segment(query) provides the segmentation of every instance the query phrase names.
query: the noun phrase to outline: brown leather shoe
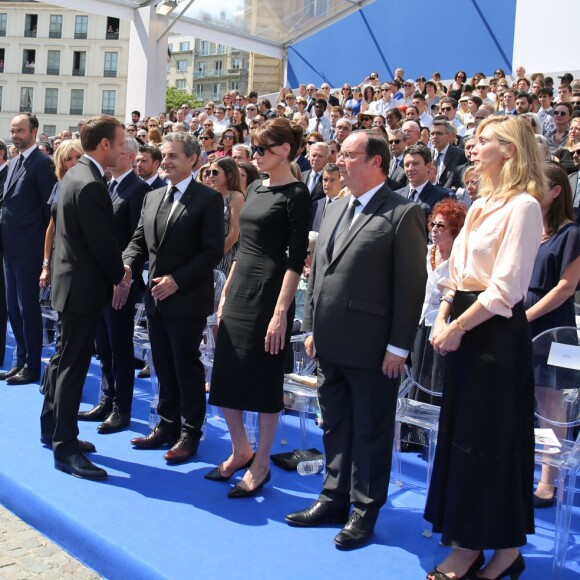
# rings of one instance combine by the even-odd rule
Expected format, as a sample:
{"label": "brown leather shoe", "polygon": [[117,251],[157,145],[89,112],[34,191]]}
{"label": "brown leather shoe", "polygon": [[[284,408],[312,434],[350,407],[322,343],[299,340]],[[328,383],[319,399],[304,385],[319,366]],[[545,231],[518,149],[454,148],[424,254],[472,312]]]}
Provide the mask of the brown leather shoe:
{"label": "brown leather shoe", "polygon": [[188,433],[184,432],[183,431],[179,439],[171,449],[164,455],[164,459],[169,463],[173,464],[182,463],[187,461],[196,455],[199,445],[199,439]]}
{"label": "brown leather shoe", "polygon": [[131,439],[131,444],[140,449],[154,449],[166,444],[173,446],[180,435],[167,427],[160,423],[146,436]]}

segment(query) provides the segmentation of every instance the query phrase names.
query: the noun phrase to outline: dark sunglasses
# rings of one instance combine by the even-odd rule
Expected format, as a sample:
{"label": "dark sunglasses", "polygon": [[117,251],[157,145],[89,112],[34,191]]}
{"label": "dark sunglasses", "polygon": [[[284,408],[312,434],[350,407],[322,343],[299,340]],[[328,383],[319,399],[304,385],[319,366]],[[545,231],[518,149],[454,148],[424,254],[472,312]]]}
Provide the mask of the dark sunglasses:
{"label": "dark sunglasses", "polygon": [[555,116],[564,116],[569,114],[568,111],[553,111],[552,115],[553,114]]}
{"label": "dark sunglasses", "polygon": [[389,144],[391,145],[393,144],[397,145],[401,143],[401,140],[399,139],[395,139],[393,140],[389,140]]}
{"label": "dark sunglasses", "polygon": [[204,176],[206,177],[213,176],[218,176],[220,172],[216,169],[212,169],[214,170],[207,170],[204,172]]}
{"label": "dark sunglasses", "polygon": [[452,109],[452,107],[448,106],[450,107],[440,107],[440,111],[451,111]]}
{"label": "dark sunglasses", "polygon": [[318,143],[318,141],[307,141],[308,146],[309,145],[312,145]]}
{"label": "dark sunglasses", "polygon": [[268,151],[272,148],[278,145],[279,144],[273,143],[268,145],[263,146],[261,145],[251,146],[251,156],[255,156],[253,155],[256,154],[262,158],[265,154],[267,150]]}
{"label": "dark sunglasses", "polygon": [[234,136],[230,134],[227,134],[222,136],[222,139],[229,140],[233,140],[234,138]]}
{"label": "dark sunglasses", "polygon": [[202,140],[208,140],[212,139],[208,136],[204,136],[199,138]]}
{"label": "dark sunglasses", "polygon": [[406,83],[402,85],[405,87],[412,87],[415,85]]}

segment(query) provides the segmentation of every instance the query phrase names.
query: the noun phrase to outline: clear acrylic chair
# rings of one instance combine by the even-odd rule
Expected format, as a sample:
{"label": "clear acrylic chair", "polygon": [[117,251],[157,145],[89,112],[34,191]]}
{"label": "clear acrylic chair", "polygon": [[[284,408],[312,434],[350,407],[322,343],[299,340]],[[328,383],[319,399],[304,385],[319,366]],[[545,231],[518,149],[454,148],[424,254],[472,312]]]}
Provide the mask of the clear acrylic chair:
{"label": "clear acrylic chair", "polygon": [[[392,478],[398,487],[402,487],[401,454],[401,427],[403,423],[425,430],[428,434],[428,454],[425,493],[429,488],[437,440],[440,410],[440,400],[443,390],[444,370],[442,358],[435,353],[428,339],[422,346],[423,350],[415,367],[406,366],[401,381],[397,402],[395,432],[392,465]],[[431,528],[426,525],[423,535],[431,536]]]}
{"label": "clear acrylic chair", "polygon": [[58,335],[58,313],[51,308],[50,297],[50,286],[45,288],[40,288],[39,299],[42,319],[43,333],[43,344],[42,355],[43,359],[50,359],[54,352]]}
{"label": "clear acrylic chair", "polygon": [[580,328],[572,327],[558,327],[539,334],[533,341],[535,390],[535,412],[540,429],[550,429],[555,438],[552,443],[546,440],[543,433],[536,431],[536,462],[553,468],[557,473],[555,482],[546,482],[557,486],[556,501],[555,550],[552,578],[557,579],[564,572],[577,472],[580,466],[580,432],[575,439],[572,431],[580,425]]}

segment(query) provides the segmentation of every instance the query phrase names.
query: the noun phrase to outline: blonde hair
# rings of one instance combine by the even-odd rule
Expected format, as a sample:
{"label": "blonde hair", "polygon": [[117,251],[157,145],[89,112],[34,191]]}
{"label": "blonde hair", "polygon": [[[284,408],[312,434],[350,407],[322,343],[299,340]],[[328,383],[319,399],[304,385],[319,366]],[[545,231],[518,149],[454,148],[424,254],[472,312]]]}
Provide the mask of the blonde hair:
{"label": "blonde hair", "polygon": [[507,200],[523,192],[527,192],[537,200],[542,201],[547,190],[546,182],[544,174],[544,163],[541,158],[535,138],[535,134],[529,122],[522,118],[515,116],[492,116],[483,120],[478,127],[476,134],[477,141],[483,130],[489,127],[500,144],[500,152],[507,154],[509,145],[514,145],[514,154],[506,158],[499,175],[499,187],[495,191],[490,177],[482,174],[479,191],[482,197],[492,197],[497,200]]}
{"label": "blonde hair", "polygon": [[58,180],[62,180],[67,171],[66,169],[65,162],[73,150],[82,156],[84,153],[80,139],[72,139],[63,141],[56,150],[54,156],[55,170],[55,174]]}

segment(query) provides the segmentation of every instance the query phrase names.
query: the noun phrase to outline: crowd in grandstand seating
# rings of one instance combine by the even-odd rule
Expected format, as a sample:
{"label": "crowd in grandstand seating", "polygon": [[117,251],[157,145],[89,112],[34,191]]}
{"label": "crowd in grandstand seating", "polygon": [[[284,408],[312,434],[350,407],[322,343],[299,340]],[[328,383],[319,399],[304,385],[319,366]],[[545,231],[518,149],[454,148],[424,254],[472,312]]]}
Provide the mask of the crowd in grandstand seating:
{"label": "crowd in grandstand seating", "polygon": [[[347,523],[335,540],[338,548],[355,548],[367,542],[386,493],[386,472],[369,467],[357,414],[372,411],[353,393],[353,418],[341,412],[328,394],[329,384],[368,382],[371,401],[384,380],[396,381],[411,350],[414,365],[428,347],[442,375],[445,356],[456,351],[474,363],[492,334],[505,332],[504,319],[514,318],[509,331],[524,342],[530,338],[526,317],[535,335],[554,325],[574,325],[573,304],[580,276],[580,80],[567,73],[555,79],[518,67],[509,79],[500,67],[489,76],[458,71],[446,86],[438,73],[410,80],[399,67],[387,82],[373,71],[359,84],[282,87],[274,100],[233,90],[195,110],[187,105],[154,115],[133,111],[125,125],[106,115],[79,121],[77,133],[66,130],[51,138],[38,133],[39,121],[33,114],[16,115],[10,126],[12,147],[0,141],[1,228],[0,361],[5,357],[5,325],[9,318],[17,346],[13,364],[0,378],[13,386],[41,380],[42,327],[37,288],[53,288],[53,307],[60,314],[62,328],[56,352],[42,379],[45,402],[41,420],[42,441],[54,449],[56,467],[80,477],[103,479],[108,475],[85,457],[95,446],[77,439],[76,420],[97,421],[99,434],[121,432],[130,426],[134,377],[132,342],[134,304],[144,301],[160,388],[159,423],[148,435],[131,440],[135,448],[171,447],[164,457],[169,464],[190,461],[197,453],[205,411],[205,381],[197,350],[207,315],[213,308],[213,269],[227,279],[219,306],[214,401],[223,406],[233,440],[232,455],[205,477],[226,482],[239,468],[248,470],[228,497],[251,497],[270,480],[269,455],[279,410],[290,332],[313,331],[306,350],[321,357],[319,380],[328,469],[323,494],[310,508],[287,516],[291,526]],[[444,433],[438,456],[427,514],[450,545],[469,549],[453,553],[428,576],[437,580],[467,576],[483,566],[480,548],[498,549],[486,572],[496,578],[507,569],[516,577],[524,565],[515,549],[533,528],[528,508],[554,502],[553,473],[546,469],[534,499],[524,502],[512,535],[491,544],[487,535],[457,533],[453,520],[462,521],[444,499],[449,485],[463,485],[446,473],[451,434]],[[360,361],[366,374],[355,379],[348,353],[333,361],[353,328],[364,346],[376,316],[388,317],[384,336],[378,329],[380,358]],[[81,385],[95,339],[103,374],[102,397],[91,410],[79,412]],[[260,411],[261,441],[254,455],[243,431],[242,410]],[[78,293],[80,272],[110,289],[84,301]],[[510,358],[528,395],[531,360]],[[387,458],[391,441],[382,428],[376,431],[377,448]],[[350,299],[343,313],[337,304],[341,289],[325,279],[341,280]],[[467,378],[482,388],[494,372],[477,367],[480,376]],[[385,408],[392,429],[392,399],[382,398],[375,410]],[[446,409],[450,396],[442,400],[444,428],[454,429]],[[339,325],[323,337],[327,315]],[[470,471],[480,474],[481,464],[471,458]],[[89,189],[100,203],[84,203]],[[253,373],[270,376],[265,387]],[[396,225],[392,231],[372,211]],[[383,281],[382,263],[394,280]],[[369,228],[355,244],[358,227]],[[526,468],[508,477],[529,477]],[[526,431],[534,417],[528,417],[519,428]],[[82,368],[69,370],[75,356]],[[499,354],[506,344],[492,341]],[[454,389],[466,379],[453,377]],[[480,499],[465,492],[464,501]],[[143,267],[150,273],[143,284]]]}

